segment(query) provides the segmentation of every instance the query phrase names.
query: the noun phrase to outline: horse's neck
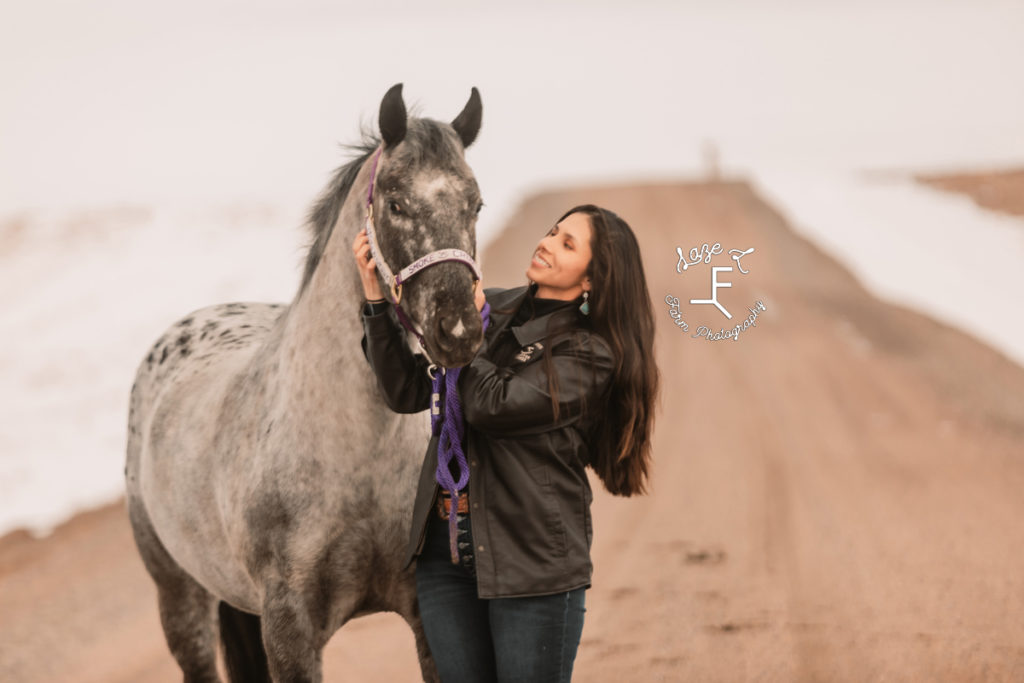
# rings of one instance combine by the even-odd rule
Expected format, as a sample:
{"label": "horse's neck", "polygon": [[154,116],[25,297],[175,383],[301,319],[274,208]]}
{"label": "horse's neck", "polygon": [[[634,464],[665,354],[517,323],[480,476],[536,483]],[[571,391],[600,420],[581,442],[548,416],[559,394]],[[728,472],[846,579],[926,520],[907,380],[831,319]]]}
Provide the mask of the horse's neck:
{"label": "horse's neck", "polygon": [[351,189],[317,267],[306,287],[292,303],[278,352],[281,387],[290,408],[302,415],[322,414],[325,405],[335,405],[335,401],[349,401],[361,391],[369,391],[373,382],[373,375],[364,357],[360,342],[363,333],[359,307],[363,297],[359,275],[351,249],[351,243],[365,216],[365,202],[369,172],[365,164]]}

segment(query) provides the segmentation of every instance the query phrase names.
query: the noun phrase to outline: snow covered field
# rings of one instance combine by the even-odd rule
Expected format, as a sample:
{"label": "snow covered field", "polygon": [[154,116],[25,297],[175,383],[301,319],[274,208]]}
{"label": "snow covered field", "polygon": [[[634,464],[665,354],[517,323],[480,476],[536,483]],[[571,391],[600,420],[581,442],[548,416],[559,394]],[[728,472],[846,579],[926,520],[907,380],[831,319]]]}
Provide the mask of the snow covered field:
{"label": "snow covered field", "polygon": [[298,282],[305,234],[300,228],[307,206],[345,155],[335,143],[355,140],[360,122],[373,122],[381,95],[396,81],[423,115],[450,120],[476,84],[484,101],[484,129],[468,155],[488,203],[479,225],[482,243],[492,238],[523,193],[557,184],[694,177],[703,173],[702,151],[710,141],[719,151],[724,173],[746,176],[800,230],[845,264],[873,291],[963,328],[1024,364],[1024,324],[1013,308],[1024,289],[1024,222],[978,210],[966,199],[929,190],[897,177],[882,181],[864,171],[954,169],[1024,163],[1024,91],[1018,84],[1024,61],[1024,6],[1012,2],[776,3],[735,0],[706,6],[693,2],[523,4],[485,9],[474,3],[361,3],[188,2],[157,9],[111,0],[97,3],[45,2],[3,11],[0,20],[0,513],[0,533],[18,525],[44,531],[78,510],[113,498],[121,492],[127,397],[136,363],[167,324],[192,309],[222,300],[289,300]]}

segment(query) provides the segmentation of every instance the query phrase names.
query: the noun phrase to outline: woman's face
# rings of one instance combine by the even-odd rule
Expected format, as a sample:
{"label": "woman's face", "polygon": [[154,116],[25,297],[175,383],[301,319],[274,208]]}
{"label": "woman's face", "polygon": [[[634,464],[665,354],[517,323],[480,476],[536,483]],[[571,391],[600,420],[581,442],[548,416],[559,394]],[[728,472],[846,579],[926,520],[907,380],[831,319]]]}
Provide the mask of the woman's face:
{"label": "woman's face", "polygon": [[591,260],[591,240],[592,230],[590,219],[585,213],[577,212],[566,217],[552,228],[538,244],[526,273],[527,277],[538,284],[537,297],[571,300],[581,296],[583,291],[589,291],[591,286],[590,279],[584,274]]}

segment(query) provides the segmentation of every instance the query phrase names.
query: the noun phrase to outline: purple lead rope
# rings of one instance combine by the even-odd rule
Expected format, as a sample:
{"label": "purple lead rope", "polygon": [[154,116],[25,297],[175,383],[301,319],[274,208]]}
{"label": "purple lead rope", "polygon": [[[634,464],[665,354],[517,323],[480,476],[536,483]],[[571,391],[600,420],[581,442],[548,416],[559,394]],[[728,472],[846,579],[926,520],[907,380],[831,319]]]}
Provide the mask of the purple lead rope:
{"label": "purple lead rope", "polygon": [[[467,487],[469,476],[469,470],[462,446],[464,431],[463,416],[457,386],[461,368],[457,367],[437,372],[433,379],[433,400],[438,401],[443,392],[444,407],[443,416],[432,410],[431,417],[432,434],[439,435],[438,462],[435,479],[451,496],[451,507],[448,515],[450,548],[453,565],[459,563],[459,555],[457,542],[457,515],[459,491]],[[484,332],[488,328],[490,307],[486,301],[481,311]],[[450,466],[453,457],[458,465],[459,475],[457,481],[452,477]]]}

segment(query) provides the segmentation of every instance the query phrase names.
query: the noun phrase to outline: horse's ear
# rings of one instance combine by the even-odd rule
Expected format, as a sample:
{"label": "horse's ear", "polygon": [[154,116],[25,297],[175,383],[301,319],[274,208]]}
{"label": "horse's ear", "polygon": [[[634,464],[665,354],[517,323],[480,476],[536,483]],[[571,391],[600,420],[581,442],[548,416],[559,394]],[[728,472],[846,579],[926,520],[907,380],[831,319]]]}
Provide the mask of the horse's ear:
{"label": "horse's ear", "polygon": [[476,138],[480,128],[482,119],[482,105],[480,96],[477,88],[473,87],[468,101],[461,113],[450,123],[461,139],[464,147],[469,147]]}
{"label": "horse's ear", "polygon": [[382,99],[379,116],[379,125],[385,148],[400,143],[405,136],[407,131],[407,111],[402,96],[403,83],[398,83],[390,88]]}

